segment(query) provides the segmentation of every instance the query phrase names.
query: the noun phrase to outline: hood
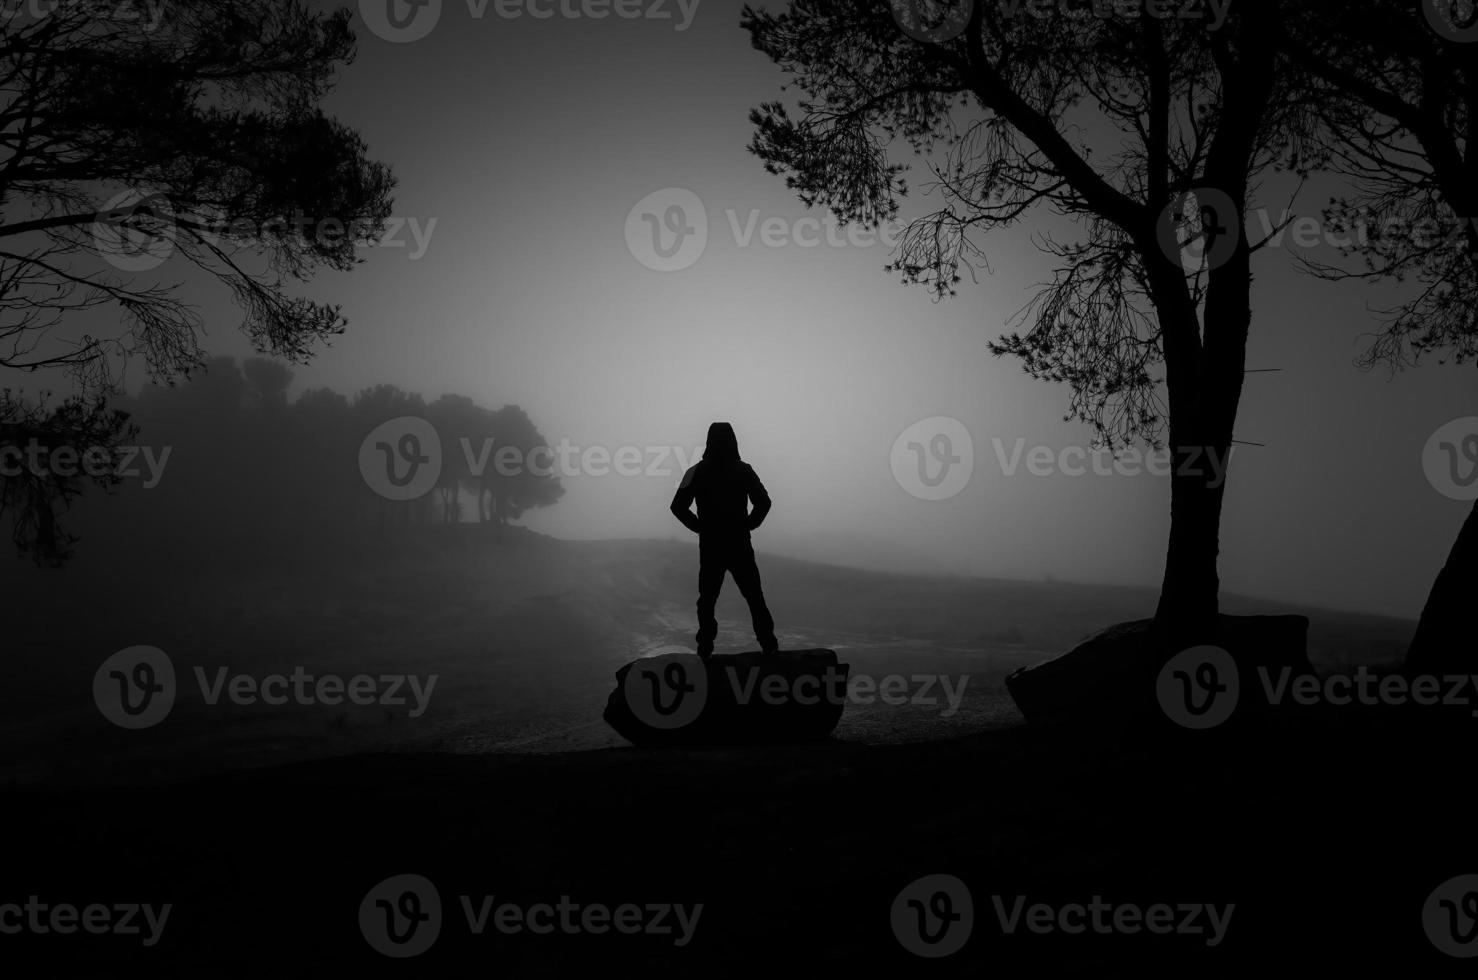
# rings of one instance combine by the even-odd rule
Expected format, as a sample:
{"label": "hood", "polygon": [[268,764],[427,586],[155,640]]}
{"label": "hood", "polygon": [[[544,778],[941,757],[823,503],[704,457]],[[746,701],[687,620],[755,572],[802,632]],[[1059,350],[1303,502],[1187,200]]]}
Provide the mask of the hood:
{"label": "hood", "polygon": [[731,424],[726,422],[714,422],[709,426],[704,456],[704,460],[736,460],[740,458],[737,439]]}

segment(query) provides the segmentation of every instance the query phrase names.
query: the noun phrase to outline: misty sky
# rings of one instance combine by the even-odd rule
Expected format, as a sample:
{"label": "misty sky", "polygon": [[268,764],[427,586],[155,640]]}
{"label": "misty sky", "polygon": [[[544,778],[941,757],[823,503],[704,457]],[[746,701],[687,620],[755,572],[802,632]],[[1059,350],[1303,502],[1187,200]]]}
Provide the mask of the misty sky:
{"label": "misty sky", "polygon": [[[780,95],[781,75],[738,30],[739,3],[703,0],[685,15],[675,0],[660,4],[672,19],[507,18],[494,2],[478,20],[463,0],[446,0],[434,31],[415,43],[389,43],[358,24],[361,53],[327,107],[357,128],[400,178],[395,207],[403,247],[370,251],[355,273],[319,276],[310,293],[344,305],[351,330],[298,374],[294,387],[329,386],[348,393],[384,381],[427,394],[464,393],[487,405],[522,404],[549,440],[587,447],[695,446],[712,419],[729,419],[776,503],[756,541],[758,549],[921,571],[1158,585],[1168,525],[1169,479],[1148,475],[1039,476],[1003,473],[996,449],[1086,446],[1088,428],[1063,422],[1068,391],[1035,382],[985,349],[1051,269],[1029,238],[1049,214],[984,240],[994,270],[944,303],[884,272],[886,245],[763,243],[760,224],[775,217],[810,242],[806,209],[746,151],[749,108]],[[1474,411],[1472,368],[1425,366],[1392,379],[1352,366],[1376,308],[1394,301],[1358,283],[1321,283],[1298,274],[1289,246],[1258,253],[1249,367],[1284,369],[1248,377],[1237,438],[1267,445],[1238,449],[1230,478],[1220,563],[1225,591],[1414,616],[1470,505],[1438,494],[1423,475],[1422,449],[1437,426]],[[565,537],[686,536],[665,509],[679,474],[672,460],[664,477],[569,477],[564,501],[527,519],[534,528]],[[915,422],[936,415],[961,420],[974,440],[974,475],[964,490],[946,501],[919,500],[898,485],[889,458],[896,437]],[[647,269],[628,248],[627,217],[640,200],[669,187],[693,191],[708,213],[707,249],[692,267],[667,273]],[[250,356],[228,298],[202,286],[212,353]],[[1317,187],[1300,201],[1314,215],[1329,189]],[[1278,211],[1287,199],[1270,184],[1263,203]]]}

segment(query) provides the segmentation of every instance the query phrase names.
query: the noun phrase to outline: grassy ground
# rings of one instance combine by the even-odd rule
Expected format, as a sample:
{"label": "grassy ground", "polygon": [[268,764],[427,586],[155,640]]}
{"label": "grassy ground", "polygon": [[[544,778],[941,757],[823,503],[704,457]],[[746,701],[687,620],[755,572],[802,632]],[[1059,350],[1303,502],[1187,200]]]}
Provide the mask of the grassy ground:
{"label": "grassy ground", "polygon": [[[691,645],[697,550],[689,543],[626,541],[575,544],[516,532],[491,539],[482,529],[462,527],[405,541],[365,542],[357,553],[296,553],[269,567],[245,567],[226,561],[150,561],[148,574],[85,556],[65,572],[12,571],[4,592],[21,614],[7,624],[8,706],[0,725],[0,778],[25,783],[148,781],[371,751],[548,752],[616,747],[624,744],[599,721],[616,667],[637,656]],[[1022,722],[1002,684],[1010,670],[1064,651],[1093,630],[1151,613],[1155,596],[1142,589],[886,575],[762,556],[766,587],[786,649],[834,648],[857,676],[946,676],[965,693],[956,711],[942,704],[852,704],[836,733],[841,740],[877,744],[939,739],[1012,726]],[[407,711],[372,707],[206,704],[194,670],[212,677],[221,668],[258,677],[300,668],[317,675],[404,673],[439,678],[427,711],[413,719]],[[92,699],[93,675],[107,655],[136,644],[156,646],[171,656],[182,690],[165,724],[124,737],[98,713]],[[1394,663],[1412,626],[1397,620],[1312,611],[1311,656],[1325,670]],[[744,604],[730,586],[720,602],[720,651],[753,648]],[[1290,612],[1274,603],[1227,597],[1226,612]]]}
{"label": "grassy ground", "polygon": [[[943,674],[968,682],[959,711],[946,718],[938,705],[850,705],[833,741],[784,749],[648,751],[623,746],[598,720],[615,668],[631,657],[688,641],[694,549],[671,542],[562,543],[515,534],[492,545],[467,537],[256,570],[217,565],[135,577],[105,566],[68,569],[65,582],[23,576],[7,588],[25,614],[13,624],[3,762],[10,847],[0,902],[173,903],[162,941],[150,948],[123,936],[0,934],[0,954],[23,975],[244,977],[358,974],[540,976],[646,971],[648,975],[787,976],[823,968],[856,973],[1153,976],[1401,964],[1416,975],[1442,975],[1464,965],[1438,954],[1421,928],[1421,904],[1440,882],[1478,869],[1467,813],[1469,717],[1435,726],[1419,712],[1300,710],[1202,733],[1024,726],[1001,686],[1009,669],[1061,650],[1097,627],[1147,614],[1153,597],[1141,590],[892,576],[762,558],[786,647],[833,646],[858,674]],[[105,655],[137,642],[166,649],[183,676],[195,666],[228,665],[233,671],[418,672],[442,677],[430,709],[419,720],[382,708],[208,706],[186,689],[162,725],[133,733],[111,727],[91,702],[92,675]],[[992,900],[1235,904],[1222,944],[1197,936],[1006,934]],[[471,934],[462,896],[520,903],[704,904],[691,942],[679,948],[671,936]],[[366,944],[358,907],[378,881],[409,872],[434,881],[444,903],[440,938],[416,960],[386,960]],[[904,951],[889,920],[894,898],[912,881],[936,872],[957,876],[973,895],[974,925],[963,951],[929,961]],[[1394,663],[1411,627],[1395,620],[1312,612],[1311,654],[1321,673]],[[720,609],[731,650],[746,648],[743,604],[731,594]],[[1286,612],[1286,607],[1230,597],[1226,612]]]}

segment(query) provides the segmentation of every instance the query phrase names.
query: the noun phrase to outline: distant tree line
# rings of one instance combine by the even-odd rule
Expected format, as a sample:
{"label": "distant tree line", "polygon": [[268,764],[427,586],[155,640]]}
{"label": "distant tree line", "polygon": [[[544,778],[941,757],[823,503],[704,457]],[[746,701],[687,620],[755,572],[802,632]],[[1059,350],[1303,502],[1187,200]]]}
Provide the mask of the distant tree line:
{"label": "distant tree line", "polygon": [[[528,511],[556,503],[565,492],[558,478],[521,467],[497,467],[483,447],[516,447],[522,460],[547,443],[525,411],[515,404],[489,410],[463,395],[445,395],[433,401],[386,383],[348,396],[327,388],[310,389],[290,401],[291,369],[271,359],[209,359],[190,381],[113,398],[106,409],[73,399],[55,407],[8,392],[0,396],[0,453],[10,451],[0,472],[0,514],[9,519],[18,552],[43,563],[59,564],[71,556],[79,539],[99,532],[132,548],[199,552],[206,543],[246,555],[300,542],[325,544],[403,529],[465,522],[499,526],[518,520]],[[442,446],[439,478],[434,490],[408,502],[386,499],[362,476],[357,459],[363,440],[382,423],[408,416],[426,419],[436,430]],[[105,475],[89,476],[80,465],[32,467],[19,452],[43,437],[49,454],[81,433],[92,433],[109,460]],[[90,481],[108,492],[83,494]],[[77,445],[67,459],[84,454],[89,446]]]}

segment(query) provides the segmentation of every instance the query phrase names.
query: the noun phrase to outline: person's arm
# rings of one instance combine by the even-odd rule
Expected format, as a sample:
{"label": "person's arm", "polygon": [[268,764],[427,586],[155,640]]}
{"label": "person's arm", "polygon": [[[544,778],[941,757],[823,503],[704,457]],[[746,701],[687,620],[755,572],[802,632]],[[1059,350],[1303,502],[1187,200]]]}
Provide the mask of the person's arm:
{"label": "person's arm", "polygon": [[752,506],[748,520],[748,528],[752,531],[760,527],[771,509],[772,501],[766,489],[753,469],[749,466],[749,483],[748,494]]}
{"label": "person's arm", "polygon": [[692,507],[696,494],[694,486],[695,466],[687,471],[673,500],[670,508],[675,517],[694,533],[700,533],[701,527],[699,519],[692,511]]}

